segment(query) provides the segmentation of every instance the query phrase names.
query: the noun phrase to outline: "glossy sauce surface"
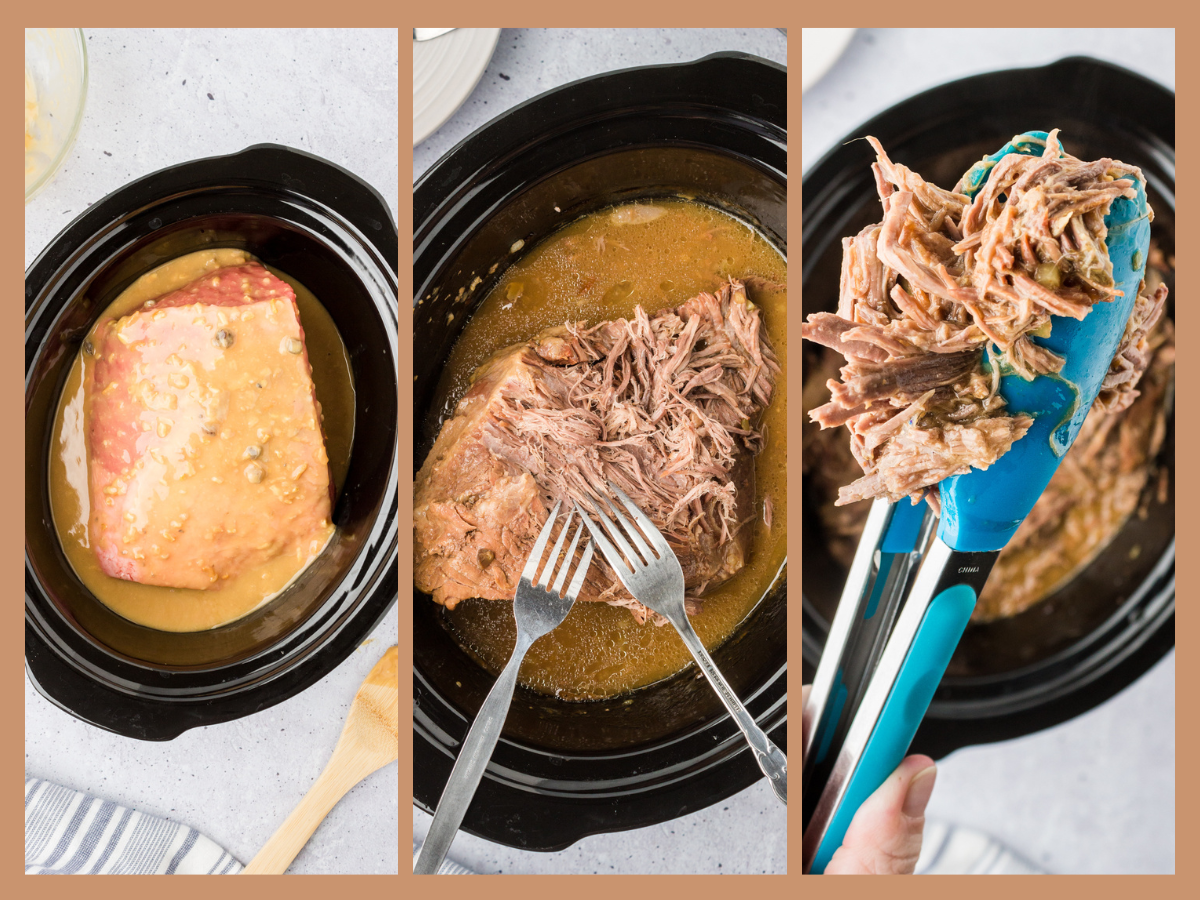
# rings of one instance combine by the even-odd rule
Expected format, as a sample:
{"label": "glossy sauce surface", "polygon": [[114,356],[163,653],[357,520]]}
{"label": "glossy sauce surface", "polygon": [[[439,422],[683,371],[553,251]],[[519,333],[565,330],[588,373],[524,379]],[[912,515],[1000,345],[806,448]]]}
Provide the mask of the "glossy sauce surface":
{"label": "glossy sauce surface", "polygon": [[[315,405],[302,355],[276,346],[271,361],[252,354],[254,328],[265,328],[269,303],[239,308],[195,307],[155,310],[143,305],[189,284],[206,273],[252,262],[242,250],[221,249],[191,253],[148,272],[119,296],[98,320],[71,369],[55,422],[50,463],[50,493],[56,530],[72,568],[96,597],[124,618],[163,631],[198,631],[241,618],[284,588],[320,551],[333,533],[328,504],[329,475],[322,468],[327,454],[336,487],[344,480],[353,436],[353,388],[347,355],[332,320],[311,294],[278,272],[295,289],[319,405]],[[116,494],[125,485],[104,475],[121,460],[89,466],[89,405],[112,400],[85,390],[96,368],[121,358],[102,349],[117,342],[144,347],[131,376],[142,434],[122,435],[119,415],[111,441],[123,456],[135,448],[141,464],[161,473],[127,487],[148,492],[144,505],[123,496],[130,540],[107,541],[133,555],[143,581],[170,580],[170,554],[177,548],[196,556],[196,541],[215,536],[225,545],[224,570],[213,564],[211,582],[219,588],[206,590],[138,583],[106,575],[95,554],[104,547],[90,498],[92,492]],[[266,506],[297,519],[288,526],[303,538],[271,547],[278,522],[256,520],[252,510],[226,508],[259,488]],[[134,531],[144,508],[193,530],[182,541]],[[243,368],[205,364],[221,350],[206,333],[219,326],[242,338],[237,357]],[[221,428],[212,436],[200,432],[206,401],[223,397],[237,408],[220,410]],[[156,342],[185,341],[187,360],[158,352]],[[257,382],[254,391],[236,389],[230,378]],[[276,311],[298,329],[287,302]],[[315,418],[325,406],[323,447]],[[261,431],[251,449],[241,430]],[[202,342],[176,332],[205,331]],[[307,401],[295,392],[307,384]],[[171,335],[156,333],[174,323]],[[242,457],[253,449],[260,451],[250,460]]]}
{"label": "glossy sauce surface", "polygon": [[[597,322],[631,315],[639,304],[650,313],[682,303],[702,291],[714,291],[727,277],[761,276],[748,284],[748,295],[762,310],[765,328],[783,368],[762,423],[769,439],[755,466],[759,515],[753,525],[749,564],[730,580],[706,593],[702,610],[691,622],[709,649],[727,640],[780,575],[786,559],[786,262],[772,245],[744,223],[710,207],[685,200],[653,200],[599,212],[572,223],[541,243],[513,264],[475,312],[456,343],[435,395],[436,420],[427,424],[435,432],[468,387],[473,371],[492,353],[567,321]],[[627,610],[594,602],[576,604],[564,623],[533,645],[518,676],[525,686],[573,700],[615,696],[673,675],[692,661],[673,627],[638,624]],[[459,644],[491,672],[498,672],[508,659],[516,638],[511,601],[470,600],[439,614]],[[773,525],[769,530],[761,517],[765,497],[770,497]]]}

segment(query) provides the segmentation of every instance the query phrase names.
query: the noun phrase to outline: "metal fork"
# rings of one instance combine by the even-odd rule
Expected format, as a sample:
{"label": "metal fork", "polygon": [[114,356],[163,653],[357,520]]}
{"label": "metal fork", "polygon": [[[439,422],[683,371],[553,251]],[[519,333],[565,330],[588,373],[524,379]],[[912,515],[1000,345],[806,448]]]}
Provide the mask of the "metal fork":
{"label": "metal fork", "polygon": [[[627,589],[642,604],[665,617],[676,629],[697,663],[747,740],[759,766],[777,797],[787,805],[787,762],[785,756],[759,727],[721,674],[688,620],[684,602],[684,578],[679,561],[660,531],[624,492],[609,482],[609,488],[621,501],[640,528],[640,532],[605,498],[606,504],[621,527],[617,528],[598,503],[594,505],[598,516],[603,522],[603,528],[581,513],[595,543]],[[617,546],[605,535],[605,528],[610,533]]]}
{"label": "metal fork", "polygon": [[564,596],[560,596],[584,528],[580,525],[560,563],[560,555],[575,513],[587,521],[577,506],[569,512],[540,576],[536,576],[560,509],[561,502],[553,508],[533,547],[519,582],[514,603],[517,639],[512,655],[487,696],[469,731],[439,802],[428,834],[414,865],[414,874],[434,874],[438,872],[479,784],[500,734],[511,703],[521,662],[534,641],[557,627],[567,615],[578,595],[593,555],[594,545],[588,542]]}

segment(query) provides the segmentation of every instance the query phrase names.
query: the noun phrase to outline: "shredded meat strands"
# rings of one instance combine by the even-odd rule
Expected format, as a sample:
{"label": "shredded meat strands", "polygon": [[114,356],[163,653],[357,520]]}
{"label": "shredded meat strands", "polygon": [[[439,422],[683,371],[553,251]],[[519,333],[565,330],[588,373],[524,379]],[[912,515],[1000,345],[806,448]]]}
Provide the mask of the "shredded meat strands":
{"label": "shredded meat strands", "polygon": [[[594,324],[570,323],[496,355],[477,371],[474,382],[415,481],[417,585],[449,608],[464,597],[511,598],[522,565],[548,511],[556,501],[594,509],[611,480],[649,516],[675,550],[684,571],[689,613],[696,613],[706,588],[726,580],[745,565],[746,524],[757,517],[753,483],[753,458],[767,440],[756,424],[770,401],[781,368],[762,326],[760,309],[748,299],[742,282],[731,280],[714,293],[702,293],[678,307],[649,315],[639,306],[633,317]],[[579,598],[628,607],[639,621],[657,617],[630,596],[598,555]],[[499,497],[505,485],[524,484],[531,475],[535,488],[518,504],[528,511],[527,520],[491,523],[478,514],[479,496]],[[448,468],[470,443],[483,450],[451,473]]]}
{"label": "shredded meat strands", "polygon": [[751,426],[768,404],[780,366],[761,328],[760,312],[747,298],[742,283],[733,281],[714,294],[702,293],[676,310],[665,310],[650,318],[639,305],[632,320],[605,321],[587,329],[581,322],[541,336],[537,355],[570,364],[557,373],[570,387],[561,396],[509,397],[508,417],[498,416],[488,425],[492,452],[520,460],[552,499],[592,507],[594,500],[608,495],[602,487],[609,480],[626,492],[663,532],[668,541],[686,547],[702,535],[717,544],[727,543],[743,524],[736,515],[737,489],[731,475],[742,451],[759,452],[764,437]]}
{"label": "shredded meat strands", "polygon": [[[868,137],[878,156],[872,167],[884,213],[883,221],[843,240],[843,261],[838,312],[810,314],[803,326],[802,337],[840,352],[846,359],[838,380],[829,379],[830,401],[809,414],[824,429],[846,424],[863,477],[840,489],[838,505],[876,497],[920,499],[942,479],[994,464],[1033,424],[1027,415],[1008,415],[998,391],[1001,365],[1028,379],[1060,371],[1066,361],[1029,338],[1048,335],[1052,314],[1082,319],[1094,304],[1118,297],[1107,252],[1104,218],[1116,197],[1137,198],[1134,179],[1143,180],[1139,169],[1108,158],[1086,163],[1062,152],[1057,130],[1049,134],[1042,157],[1008,154],[993,166],[975,198],[929,184],[910,169],[892,162],[877,139]],[[1132,402],[1137,382],[1149,361],[1146,336],[1162,314],[1166,293],[1163,286],[1139,298],[1098,403],[1115,410]],[[991,372],[982,364],[986,349]]]}

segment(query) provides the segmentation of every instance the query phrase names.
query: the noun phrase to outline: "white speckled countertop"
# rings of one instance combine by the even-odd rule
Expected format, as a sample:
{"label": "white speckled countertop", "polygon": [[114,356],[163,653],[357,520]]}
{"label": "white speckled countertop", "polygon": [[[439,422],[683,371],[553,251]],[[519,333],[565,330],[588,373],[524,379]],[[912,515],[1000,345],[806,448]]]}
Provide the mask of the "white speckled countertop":
{"label": "white speckled countertop", "polygon": [[[965,749],[944,759],[927,815],[993,834],[1032,862],[1054,873],[1172,873],[1175,869],[1175,669],[1173,652],[1131,687],[1098,708],[1061,726],[1014,741]],[[1109,58],[1173,89],[1175,82],[1175,34],[1171,29],[944,31],[937,39],[937,53],[927,53],[927,39],[914,30],[865,29],[856,34],[843,58],[804,96],[803,165],[812,165],[851,129],[900,100],[935,85],[972,74],[1019,66],[1043,65],[1066,56],[1084,54]]]}
{"label": "white speckled countertop", "polygon": [[[394,212],[398,190],[398,48],[396,30],[312,31],[219,29],[215,30],[87,30],[91,80],[85,118],[75,146],[55,180],[25,208],[25,258],[27,266],[60,229],[92,203],[134,178],[185,160],[233,152],[258,142],[275,142],[314,152],[357,173],[383,194]],[[397,616],[394,606],[371,637],[331,674],[297,697],[263,712],[231,723],[189,731],[174,741],[160,744],[128,740],[84,724],[45,701],[25,679],[25,772],[190,825],[207,834],[245,863],[256,853],[310,787],[330,756],[357,688],[386,648],[396,642]],[[332,812],[288,871],[295,873],[396,873],[398,838],[397,767],[389,764],[352,790]]]}
{"label": "white speckled countertop", "polygon": [[[547,854],[515,850],[464,834],[457,836],[449,857],[479,873],[786,873],[786,812],[761,781],[727,801],[673,821],[638,830],[590,837],[559,853]],[[786,64],[787,38],[773,29],[503,29],[493,59],[473,94],[450,120],[414,150],[413,181],[463,138],[503,111],[553,87],[593,74],[637,65],[688,61],[722,50],[744,51]],[[413,807],[413,837],[420,841],[429,827],[430,817]]]}

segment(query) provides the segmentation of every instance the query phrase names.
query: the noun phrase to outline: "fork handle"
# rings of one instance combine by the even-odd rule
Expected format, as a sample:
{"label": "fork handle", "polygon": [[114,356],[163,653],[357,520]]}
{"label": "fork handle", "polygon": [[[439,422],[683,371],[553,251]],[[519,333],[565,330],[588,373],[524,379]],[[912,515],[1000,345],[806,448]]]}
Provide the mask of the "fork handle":
{"label": "fork handle", "polygon": [[787,805],[787,760],[783,752],[778,749],[758,725],[724,678],[706,650],[691,624],[685,617],[681,621],[671,621],[707,679],[744,735],[759,767],[766,776],[771,789],[783,804]]}
{"label": "fork handle", "polygon": [[519,634],[512,656],[489,692],[467,735],[440,799],[431,826],[414,865],[414,874],[434,874],[438,873],[485,771],[504,724],[516,686],[518,670],[532,642],[526,636]]}

